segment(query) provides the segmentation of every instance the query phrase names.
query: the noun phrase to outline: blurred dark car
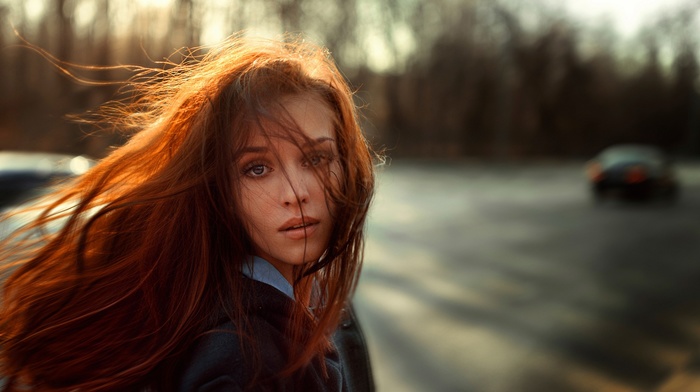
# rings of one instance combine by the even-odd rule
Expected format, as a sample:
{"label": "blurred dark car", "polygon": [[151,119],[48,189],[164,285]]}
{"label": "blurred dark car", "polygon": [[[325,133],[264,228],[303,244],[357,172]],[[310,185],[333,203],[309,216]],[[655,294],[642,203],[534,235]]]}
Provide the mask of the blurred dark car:
{"label": "blurred dark car", "polygon": [[677,198],[679,185],[676,175],[673,162],[668,155],[655,146],[627,144],[608,147],[587,163],[586,169],[594,199],[599,202],[608,196],[615,196],[627,198],[661,198],[672,202]]}
{"label": "blurred dark car", "polygon": [[0,151],[0,210],[20,204],[30,198],[37,195],[47,186],[57,181],[82,174],[94,165],[94,161],[85,157],[51,153],[9,151]]}

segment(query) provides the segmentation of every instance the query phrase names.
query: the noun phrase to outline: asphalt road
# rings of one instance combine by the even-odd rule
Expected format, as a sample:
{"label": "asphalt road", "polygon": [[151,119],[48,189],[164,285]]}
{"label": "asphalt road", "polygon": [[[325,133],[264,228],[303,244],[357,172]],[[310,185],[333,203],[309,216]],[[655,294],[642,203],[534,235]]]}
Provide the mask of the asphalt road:
{"label": "asphalt road", "polygon": [[529,392],[534,391],[604,391],[619,392],[692,390],[690,384],[678,387],[679,374],[694,374],[698,369],[700,345],[700,163],[686,163],[680,166],[681,196],[675,206],[659,202],[610,202],[597,207],[590,199],[580,162],[495,165],[471,162],[453,164],[395,162],[380,171],[377,196],[370,217],[365,265],[354,302],[369,342],[377,386],[380,392],[441,391]]}

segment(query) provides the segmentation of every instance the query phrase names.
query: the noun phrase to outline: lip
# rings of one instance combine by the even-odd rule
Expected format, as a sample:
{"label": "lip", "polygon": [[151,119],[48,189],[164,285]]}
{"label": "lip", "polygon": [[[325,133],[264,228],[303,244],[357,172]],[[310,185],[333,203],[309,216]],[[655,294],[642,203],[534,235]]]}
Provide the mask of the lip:
{"label": "lip", "polygon": [[[308,216],[302,217],[296,217],[288,220],[283,224],[282,224],[278,230],[289,239],[296,240],[304,239],[311,236],[316,230],[320,222],[318,219]],[[305,224],[305,226],[294,229],[289,228],[296,226]]]}

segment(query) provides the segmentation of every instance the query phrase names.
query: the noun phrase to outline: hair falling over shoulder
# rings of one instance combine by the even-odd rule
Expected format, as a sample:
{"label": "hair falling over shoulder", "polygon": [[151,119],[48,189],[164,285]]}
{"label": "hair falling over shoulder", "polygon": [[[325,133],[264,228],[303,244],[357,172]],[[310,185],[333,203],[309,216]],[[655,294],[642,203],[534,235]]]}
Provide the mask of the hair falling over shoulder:
{"label": "hair falling over shoulder", "polygon": [[339,153],[345,175],[338,189],[327,190],[336,205],[334,229],[327,252],[320,261],[298,272],[298,285],[306,284],[303,276],[313,275],[322,295],[313,311],[299,305],[293,311],[291,329],[302,344],[289,360],[288,372],[293,372],[326,352],[330,335],[356,285],[362,261],[363,228],[374,185],[371,151],[360,129],[352,92],[325,49],[299,39],[257,40],[238,35],[215,47],[192,52],[181,62],[156,69],[138,69],[128,83],[128,92],[137,98],[126,104],[117,101],[104,106],[92,124],[111,124],[116,130],[133,133],[128,142],[111,153],[84,175],[56,189],[41,202],[20,213],[33,220],[1,243],[3,288],[0,315],[0,372],[6,379],[5,390],[61,391],[152,390],[167,389],[161,381],[171,370],[168,365],[200,335],[213,327],[222,314],[228,315],[240,329],[245,326],[241,266],[251,248],[235,195],[239,175],[233,165],[252,125],[271,118],[270,105],[291,94],[317,94],[335,111]]}

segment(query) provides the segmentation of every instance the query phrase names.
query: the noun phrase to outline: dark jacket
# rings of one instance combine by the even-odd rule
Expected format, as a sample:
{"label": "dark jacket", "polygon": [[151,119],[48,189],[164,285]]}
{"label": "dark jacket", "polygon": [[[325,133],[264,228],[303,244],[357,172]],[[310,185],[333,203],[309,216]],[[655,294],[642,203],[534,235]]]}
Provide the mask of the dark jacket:
{"label": "dark jacket", "polygon": [[[364,338],[351,307],[345,313],[344,319],[333,338],[336,350],[324,356],[327,378],[323,375],[322,364],[317,361],[298,371],[292,377],[280,378],[274,376],[285,366],[285,360],[290,349],[290,340],[285,332],[292,300],[276,289],[266,284],[252,280],[247,280],[250,286],[251,299],[246,309],[251,325],[251,330],[261,353],[258,383],[253,387],[254,391],[319,391],[358,392],[373,391],[374,387],[368,355]],[[233,324],[228,320],[198,339],[183,360],[177,390],[183,392],[220,392],[243,391],[253,374],[252,360],[245,354]]]}

